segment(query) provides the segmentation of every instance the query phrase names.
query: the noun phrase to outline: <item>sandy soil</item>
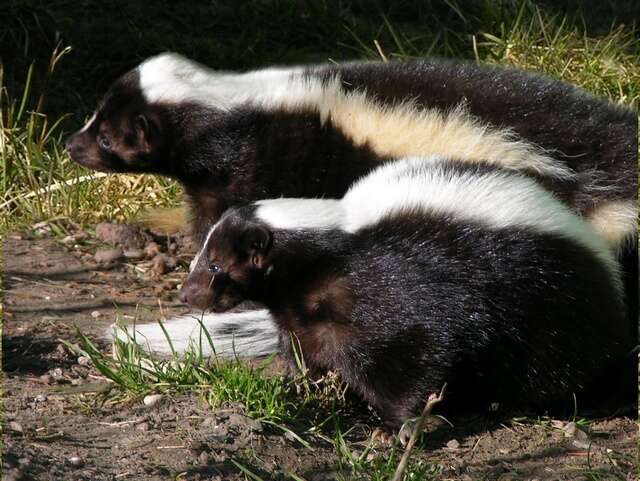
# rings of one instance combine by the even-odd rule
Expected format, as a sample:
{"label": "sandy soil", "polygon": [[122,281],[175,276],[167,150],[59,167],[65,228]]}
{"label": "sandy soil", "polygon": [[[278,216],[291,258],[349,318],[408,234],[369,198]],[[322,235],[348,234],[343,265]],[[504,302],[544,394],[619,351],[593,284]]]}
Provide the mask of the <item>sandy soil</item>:
{"label": "sandy soil", "polygon": [[[234,462],[238,462],[264,479],[290,479],[288,472],[306,480],[351,479],[348,467],[339,468],[333,446],[317,437],[298,431],[313,447],[310,451],[292,438],[247,417],[234,405],[213,412],[197,395],[180,395],[146,408],[140,399],[124,404],[105,403],[103,393],[109,386],[94,368],[65,349],[58,340],[77,342],[74,325],[95,338],[106,351],[110,348],[103,335],[117,315],[140,322],[157,320],[159,299],[166,316],[189,312],[177,302],[175,287],[184,279],[191,249],[187,240],[129,236],[123,247],[130,257],[108,262],[96,262],[95,254],[108,260],[112,247],[103,243],[114,231],[107,228],[97,240],[93,232],[63,239],[54,237],[45,227],[35,231],[9,234],[3,241],[4,291],[3,361],[4,365],[3,480],[238,480],[246,478]],[[440,465],[441,479],[476,480],[637,479],[637,423],[633,418],[620,416],[591,421],[587,432],[573,430],[564,423],[517,423],[511,418],[483,417],[454,419],[454,428],[441,422],[415,457]],[[353,450],[363,449],[373,425],[357,425],[348,439]],[[141,252],[154,240],[163,259],[142,258]]]}

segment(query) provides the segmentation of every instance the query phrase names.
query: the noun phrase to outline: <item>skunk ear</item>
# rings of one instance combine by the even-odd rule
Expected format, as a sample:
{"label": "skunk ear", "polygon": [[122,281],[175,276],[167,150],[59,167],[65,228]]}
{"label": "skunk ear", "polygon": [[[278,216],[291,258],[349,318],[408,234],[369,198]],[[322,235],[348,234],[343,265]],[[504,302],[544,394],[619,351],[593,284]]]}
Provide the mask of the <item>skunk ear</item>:
{"label": "skunk ear", "polygon": [[267,268],[269,264],[267,257],[271,249],[273,242],[273,233],[267,228],[263,226],[255,225],[248,228],[244,235],[244,244],[248,258],[253,265],[260,269]]}
{"label": "skunk ear", "polygon": [[135,115],[134,124],[140,146],[147,150],[151,150],[152,143],[158,136],[155,134],[159,131],[153,121],[147,116],[143,114]]}

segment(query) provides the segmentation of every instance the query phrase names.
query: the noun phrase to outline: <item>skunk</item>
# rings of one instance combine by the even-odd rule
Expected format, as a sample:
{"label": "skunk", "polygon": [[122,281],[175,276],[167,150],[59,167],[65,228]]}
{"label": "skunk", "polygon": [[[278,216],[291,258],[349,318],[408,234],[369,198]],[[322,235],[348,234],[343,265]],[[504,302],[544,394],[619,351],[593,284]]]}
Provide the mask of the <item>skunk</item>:
{"label": "skunk", "polygon": [[341,197],[353,182],[384,161],[410,156],[440,155],[466,162],[484,162],[529,173],[604,232],[616,248],[630,242],[635,245],[637,208],[636,115],[631,109],[607,103],[565,83],[521,71],[433,61],[378,63],[372,62],[266,69],[243,73],[213,71],[170,52],[150,58],[114,82],[85,126],[67,140],[67,149],[74,160],[87,167],[104,171],[161,174],[181,181],[191,206],[193,232],[199,241],[227,207],[269,197]]}
{"label": "skunk", "polygon": [[[292,338],[298,346],[312,376],[333,369],[378,411],[387,430],[394,431],[421,408],[429,392],[437,392],[446,381],[453,404],[498,402],[503,406],[560,407],[576,394],[580,400],[611,364],[623,358],[630,348],[618,263],[602,237],[534,181],[522,175],[487,165],[471,165],[434,158],[413,158],[387,164],[353,185],[339,204],[330,204],[328,221],[286,226],[277,210],[288,208],[284,199],[276,207],[260,202],[228,210],[210,230],[180,296],[195,308],[225,312],[247,298],[265,304],[278,325],[282,352],[293,365]],[[292,218],[303,219],[314,210],[299,200],[288,203]]]}

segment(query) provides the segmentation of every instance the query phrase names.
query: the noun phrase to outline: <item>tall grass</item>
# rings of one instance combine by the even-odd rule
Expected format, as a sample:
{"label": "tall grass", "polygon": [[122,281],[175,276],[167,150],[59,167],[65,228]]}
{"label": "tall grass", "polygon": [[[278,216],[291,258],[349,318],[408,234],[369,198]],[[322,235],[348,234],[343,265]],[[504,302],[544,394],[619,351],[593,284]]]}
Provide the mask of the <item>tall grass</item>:
{"label": "tall grass", "polygon": [[[162,39],[136,31],[127,31],[109,47],[123,53],[134,35],[142,39],[142,52],[154,48],[177,48],[190,55],[195,49],[199,60],[215,65],[247,66],[245,58],[236,56],[243,47],[251,63],[260,64],[278,57],[290,61],[293,54],[300,60],[336,58],[409,58],[439,55],[523,68],[541,72],[573,83],[613,101],[637,105],[640,100],[640,44],[635,26],[619,24],[604,35],[592,36],[580,16],[547,12],[531,2],[483,1],[468,4],[451,0],[444,4],[401,2],[388,14],[374,14],[365,9],[357,16],[333,12],[327,7],[314,6],[314,16],[304,16],[288,2],[259,7],[257,12],[240,8],[248,22],[238,39],[213,50],[200,42],[182,44],[180,32],[171,30],[164,20],[157,20],[167,34]],[[69,75],[64,65],[71,49],[56,47],[48,61],[28,67],[20,91],[16,93],[16,71],[10,75],[12,90],[5,81],[5,71],[0,64],[0,211],[0,231],[23,227],[42,221],[89,223],[107,219],[131,220],[141,209],[179,203],[181,190],[174,182],[151,176],[105,175],[83,169],[70,160],[63,148],[68,131],[79,126],[82,119],[70,115],[77,109],[87,112],[84,101],[64,85],[77,86],[77,64]],[[107,47],[101,44],[94,63],[102,67],[113,65],[112,77],[122,70],[122,56],[107,52]],[[39,15],[64,23],[64,14],[42,6],[29,14],[35,19]],[[105,81],[100,69],[85,66],[89,75],[85,83],[103,85]],[[69,114],[47,116],[47,106],[52,99],[57,108],[65,98]],[[233,12],[221,9],[216,20],[227,35]],[[75,34],[80,41],[89,41],[94,33],[80,26]],[[283,28],[296,37],[295,48],[290,48],[291,41],[278,34]],[[10,38],[29,37],[23,32],[25,21]],[[84,7],[79,4],[68,9],[69,15],[78,14]],[[267,14],[274,16],[268,21],[263,16]],[[275,31],[275,23],[284,24]],[[143,15],[135,8],[134,15]]]}
{"label": "tall grass", "polygon": [[33,224],[40,221],[59,222],[62,226],[68,222],[85,223],[108,219],[123,220],[133,218],[142,207],[164,205],[179,196],[179,188],[167,180],[148,176],[114,176],[88,171],[72,161],[64,150],[64,140],[67,134],[63,131],[63,123],[68,115],[63,115],[51,120],[44,112],[50,82],[55,81],[58,65],[71,48],[54,49],[42,82],[35,89],[33,79],[34,69],[33,64],[28,70],[24,87],[19,98],[11,98],[4,83],[4,69],[0,64],[0,187],[0,232]]}

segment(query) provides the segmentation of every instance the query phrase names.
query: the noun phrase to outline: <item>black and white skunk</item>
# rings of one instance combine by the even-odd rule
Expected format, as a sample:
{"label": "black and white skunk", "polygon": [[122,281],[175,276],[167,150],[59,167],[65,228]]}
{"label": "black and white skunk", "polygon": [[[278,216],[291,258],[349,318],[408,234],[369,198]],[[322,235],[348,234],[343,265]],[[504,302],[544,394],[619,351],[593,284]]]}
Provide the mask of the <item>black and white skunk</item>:
{"label": "black and white skunk", "polygon": [[383,161],[411,156],[439,155],[465,162],[485,162],[531,174],[603,232],[613,245],[620,246],[636,235],[637,164],[636,159],[637,118],[631,109],[613,105],[570,85],[522,71],[427,61],[383,63],[374,62],[267,69],[243,73],[213,71],[175,54],[163,54],[147,60],[115,82],[86,126],[68,140],[67,147],[74,161],[96,170],[161,174],[175,178],[183,184],[192,208],[194,230],[199,240],[227,207],[269,197],[341,197],[353,182]]}
{"label": "black and white skunk", "polygon": [[428,393],[438,391],[445,381],[449,384],[449,398],[455,404],[473,399],[476,406],[497,400],[500,404],[549,408],[582,396],[613,363],[623,358],[630,348],[618,263],[601,236],[530,178],[488,165],[471,165],[434,158],[413,158],[387,164],[355,184],[340,202],[328,201],[326,222],[313,214],[318,200],[276,200],[227,210],[209,232],[180,296],[194,307],[223,312],[248,299],[263,303],[274,317],[281,339],[281,349],[292,363],[291,339],[297,339],[307,367],[314,375],[333,369],[379,412],[388,431],[396,429],[422,406]]}

